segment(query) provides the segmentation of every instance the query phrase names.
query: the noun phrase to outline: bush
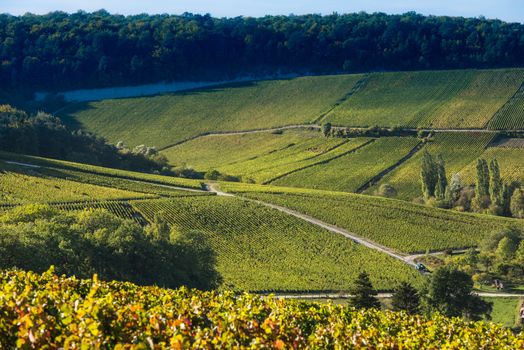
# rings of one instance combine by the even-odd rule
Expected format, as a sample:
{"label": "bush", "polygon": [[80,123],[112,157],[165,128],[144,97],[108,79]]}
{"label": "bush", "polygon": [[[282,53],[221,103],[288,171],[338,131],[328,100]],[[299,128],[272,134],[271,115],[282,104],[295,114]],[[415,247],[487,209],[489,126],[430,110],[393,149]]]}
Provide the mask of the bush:
{"label": "bush", "polygon": [[396,189],[391,185],[389,184],[383,184],[382,183],[376,192],[376,195],[389,198],[396,197],[397,193]]}

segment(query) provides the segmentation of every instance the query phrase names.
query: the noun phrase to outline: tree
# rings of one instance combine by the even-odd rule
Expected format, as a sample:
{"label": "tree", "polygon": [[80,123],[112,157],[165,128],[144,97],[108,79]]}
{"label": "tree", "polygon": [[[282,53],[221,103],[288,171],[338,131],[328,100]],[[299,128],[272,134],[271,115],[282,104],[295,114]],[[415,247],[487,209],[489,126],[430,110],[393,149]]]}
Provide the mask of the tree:
{"label": "tree", "polygon": [[428,199],[434,196],[435,192],[435,188],[438,180],[438,175],[435,163],[430,153],[426,150],[425,150],[422,158],[420,178],[421,178],[422,192],[425,199]]}
{"label": "tree", "polygon": [[500,240],[497,246],[497,249],[495,253],[498,258],[502,261],[507,262],[513,259],[513,258],[518,247],[519,242],[514,239],[510,237],[506,236]]}
{"label": "tree", "polygon": [[397,191],[396,190],[392,185],[388,184],[381,184],[379,188],[376,193],[376,195],[389,198],[394,197],[397,195]]}
{"label": "tree", "polygon": [[503,185],[502,180],[500,175],[500,171],[498,162],[496,159],[492,159],[489,166],[489,175],[490,173],[489,182],[489,192],[492,205],[495,205],[501,207],[503,203]]}
{"label": "tree", "polygon": [[331,122],[330,124],[329,122],[322,125],[322,132],[325,137],[329,136],[332,128]]}
{"label": "tree", "polygon": [[484,301],[478,296],[472,293],[473,289],[473,282],[471,278],[467,273],[460,271],[455,267],[450,266],[446,266],[436,270],[432,275],[431,279],[424,293],[424,301],[426,312],[439,312],[448,317],[463,317],[470,320],[479,320],[484,316],[489,319],[492,308],[492,303]]}
{"label": "tree", "polygon": [[439,200],[443,200],[444,198],[447,186],[448,185],[447,180],[445,168],[445,164],[444,160],[440,154],[439,154],[435,163],[435,165],[437,173],[437,182],[435,190],[435,197]]}
{"label": "tree", "polygon": [[520,189],[521,188],[516,188],[514,191],[510,201],[510,207],[511,215],[516,218],[524,218],[524,190]]}
{"label": "tree", "polygon": [[417,314],[420,310],[420,299],[417,290],[410,284],[406,282],[402,282],[394,291],[392,298],[392,304],[393,310],[398,311],[405,311],[410,314]]}
{"label": "tree", "polygon": [[451,178],[451,179],[450,183],[448,187],[449,191],[448,190],[449,196],[448,200],[455,202],[459,199],[461,191],[463,187],[460,176],[457,172],[456,175],[455,173]]}
{"label": "tree", "polygon": [[368,275],[366,272],[361,272],[358,277],[349,291],[353,296],[350,301],[350,304],[354,307],[358,309],[365,308],[380,308],[380,301],[376,298],[377,292],[374,290]]}
{"label": "tree", "polygon": [[477,174],[475,192],[475,200],[478,207],[484,209],[487,207],[486,198],[490,196],[489,170],[487,161],[481,158],[477,160],[477,164],[476,168]]}

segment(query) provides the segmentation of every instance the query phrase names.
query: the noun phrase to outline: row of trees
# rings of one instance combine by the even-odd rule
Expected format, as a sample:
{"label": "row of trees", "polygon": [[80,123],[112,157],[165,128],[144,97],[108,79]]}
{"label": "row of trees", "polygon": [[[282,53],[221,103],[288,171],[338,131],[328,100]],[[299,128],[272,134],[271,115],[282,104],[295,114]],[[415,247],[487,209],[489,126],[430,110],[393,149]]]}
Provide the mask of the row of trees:
{"label": "row of trees", "polygon": [[154,147],[138,146],[133,149],[126,148],[123,143],[119,143],[115,146],[107,143],[104,139],[81,130],[73,131],[64,125],[60,119],[48,114],[40,112],[34,115],[29,115],[25,112],[14,108],[8,105],[0,105],[0,150],[60,159],[79,162],[139,171],[148,171],[165,172],[169,171],[167,159],[157,151]]}
{"label": "row of trees", "polygon": [[44,205],[30,205],[16,208],[0,216],[0,269],[17,268],[39,272],[44,272],[53,264],[56,268],[57,273],[87,278],[95,274],[106,280],[123,280],[145,285],[157,285],[167,287],[187,286],[202,289],[213,289],[220,284],[220,275],[216,272],[214,251],[207,244],[201,233],[197,232],[180,233],[172,229],[159,215],[150,226],[142,227],[132,221],[122,219],[104,210],[85,210],[81,212],[63,212]]}
{"label": "row of trees", "polygon": [[492,159],[489,163],[483,158],[478,159],[476,170],[476,184],[474,189],[463,184],[458,174],[454,174],[448,184],[445,163],[441,155],[433,156],[425,150],[422,158],[420,174],[422,194],[426,202],[442,208],[454,208],[464,211],[488,212],[495,215],[520,217],[524,217],[524,194],[518,183],[505,183],[500,174],[500,169],[497,159]]}
{"label": "row of trees", "polygon": [[[430,314],[436,312],[449,317],[463,317],[469,320],[479,320],[484,317],[489,319],[492,308],[492,303],[483,300],[473,293],[473,282],[470,276],[454,267],[449,266],[435,270],[430,279],[419,291],[407,282],[402,282],[394,291],[392,299],[392,308],[396,311],[403,311],[413,314]],[[357,308],[380,308],[380,303],[367,273],[363,272],[357,278],[350,290],[352,297],[348,303]]]}
{"label": "row of trees", "polygon": [[54,12],[43,16],[28,14],[21,16],[0,15],[0,80],[3,85],[47,89],[60,89],[76,87],[139,83],[175,79],[218,79],[247,73],[270,74],[277,72],[315,73],[349,71],[429,69],[475,67],[520,66],[524,65],[524,25],[480,18],[441,17],[423,16],[412,12],[398,15],[356,13],[343,15],[268,16],[260,18],[241,17],[233,18],[213,18],[208,15],[144,15],[130,16],[112,15],[103,10],[92,13],[79,12],[72,14]]}

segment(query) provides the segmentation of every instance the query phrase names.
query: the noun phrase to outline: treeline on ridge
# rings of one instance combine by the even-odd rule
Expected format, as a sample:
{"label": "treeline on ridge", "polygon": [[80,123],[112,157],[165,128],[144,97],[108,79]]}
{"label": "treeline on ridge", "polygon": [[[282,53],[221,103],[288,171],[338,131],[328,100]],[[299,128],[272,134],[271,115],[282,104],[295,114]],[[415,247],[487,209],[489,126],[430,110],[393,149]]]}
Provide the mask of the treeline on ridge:
{"label": "treeline on ridge", "polygon": [[26,14],[22,16],[0,15],[0,80],[4,86],[50,89],[127,84],[179,79],[221,79],[246,74],[264,75],[279,72],[308,73],[328,73],[348,71],[434,69],[523,66],[524,61],[524,25],[480,18],[473,18],[424,16],[411,12],[402,15],[370,14],[365,13],[321,15],[214,18],[209,15],[142,15],[130,16],[112,15],[102,10],[94,13],[79,12],[72,14],[57,12],[41,15]]}

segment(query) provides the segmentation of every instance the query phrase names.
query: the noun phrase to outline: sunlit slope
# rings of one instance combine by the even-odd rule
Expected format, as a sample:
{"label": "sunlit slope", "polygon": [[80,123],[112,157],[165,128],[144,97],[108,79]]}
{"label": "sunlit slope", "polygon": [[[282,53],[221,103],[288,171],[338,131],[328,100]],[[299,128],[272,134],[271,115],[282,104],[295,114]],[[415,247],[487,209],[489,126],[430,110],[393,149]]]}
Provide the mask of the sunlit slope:
{"label": "sunlit slope", "polygon": [[292,79],[251,82],[150,97],[128,98],[76,104],[70,106],[59,113],[67,122],[76,126],[81,126],[102,136],[113,142],[123,141],[129,145],[145,144],[163,147],[209,131],[225,131],[248,130],[312,122],[325,112],[350,91],[361,75],[303,77]]}
{"label": "sunlit slope", "polygon": [[316,165],[283,177],[271,183],[275,185],[341,191],[354,192],[376,175],[394,165],[411,151],[420,141],[412,137],[383,137],[375,140],[371,143],[353,152],[328,162]]}
{"label": "sunlit slope", "polygon": [[414,72],[375,73],[370,75],[363,88],[358,91],[327,115],[326,120],[336,125],[353,126],[393,126],[439,128],[484,128],[495,114],[515,93],[524,81],[524,69],[502,69],[500,70],[465,70]]}
{"label": "sunlit slope", "polygon": [[345,229],[357,235],[404,253],[422,253],[428,250],[441,250],[476,246],[492,232],[509,225],[524,229],[524,220],[505,218],[495,216],[464,213],[448,210],[433,208],[404,201],[349,193],[283,187],[230,183],[221,183],[219,187],[228,192],[237,193],[241,196],[281,205]]}
{"label": "sunlit slope", "polygon": [[346,139],[342,138],[326,138],[317,130],[289,130],[277,134],[269,132],[238,135],[222,135],[204,136],[181,144],[163,151],[173,165],[190,167],[200,171],[208,171],[214,169],[229,175],[241,176],[244,181],[250,180],[263,183],[315,164],[341,156],[368,142],[369,138]]}
{"label": "sunlit slope", "polygon": [[476,160],[484,151],[495,135],[490,133],[461,133],[438,133],[414,156],[388,174],[375,186],[365,192],[371,195],[382,184],[386,183],[392,185],[397,191],[399,199],[411,200],[422,195],[420,181],[420,168],[424,150],[435,156],[439,154],[444,158],[448,179],[455,173],[460,171],[471,162]]}
{"label": "sunlit slope", "polygon": [[345,290],[360,271],[367,271],[376,287],[380,289],[391,289],[401,280],[408,280],[414,283],[421,283],[421,276],[412,267],[389,256],[357,244],[341,235],[336,234],[274,209],[235,198],[214,196],[200,197],[137,201],[132,204],[150,221],[159,213],[173,225],[177,231],[184,233],[193,230],[202,231],[216,254],[216,267],[223,279],[222,288],[258,291],[286,291]]}

